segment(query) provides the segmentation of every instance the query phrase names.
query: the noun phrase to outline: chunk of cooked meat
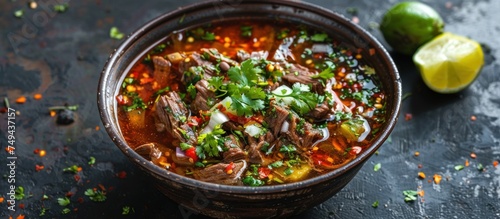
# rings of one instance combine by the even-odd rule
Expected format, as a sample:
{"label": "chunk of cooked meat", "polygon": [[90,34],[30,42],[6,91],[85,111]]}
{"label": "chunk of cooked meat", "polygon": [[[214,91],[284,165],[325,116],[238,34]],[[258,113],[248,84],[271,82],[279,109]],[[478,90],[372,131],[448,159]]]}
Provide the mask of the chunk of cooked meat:
{"label": "chunk of cooked meat", "polygon": [[[246,161],[242,160],[237,162],[233,162],[233,164],[227,163],[220,163],[212,165],[202,169],[198,169],[193,171],[193,177],[198,180],[206,182],[221,184],[232,185],[242,185],[241,177],[246,169],[247,165]],[[226,172],[226,168],[230,165],[234,165],[231,172]]]}
{"label": "chunk of cooked meat", "polygon": [[269,126],[273,135],[277,138],[280,131],[284,122],[288,116],[290,112],[284,107],[277,104],[276,103],[275,101],[271,101],[270,104],[268,111],[266,112],[266,116],[264,119],[265,121]]}
{"label": "chunk of cooked meat", "polygon": [[197,92],[195,98],[191,104],[191,108],[192,112],[198,113],[201,110],[205,111],[210,109],[212,107],[207,104],[209,100],[213,101],[217,99],[215,96],[214,92],[212,91],[208,88],[209,84],[207,80],[202,79],[195,84],[195,87]]}
{"label": "chunk of cooked meat", "polygon": [[280,64],[284,70],[285,73],[282,78],[284,82],[287,82],[290,87],[295,83],[299,83],[311,86],[311,90],[319,94],[324,94],[325,92],[325,87],[321,82],[320,80],[310,77],[314,75],[313,73],[309,71],[310,70],[303,66],[298,64],[293,64],[281,62]]}
{"label": "chunk of cooked meat", "polygon": [[182,61],[179,64],[179,71],[182,76],[182,81],[186,84],[193,84],[202,79],[209,79],[215,74],[216,70],[215,65],[210,61],[203,59],[199,53],[194,52],[188,56]]}
{"label": "chunk of cooked meat", "polygon": [[306,117],[314,119],[316,121],[322,121],[326,120],[329,116],[330,113],[332,113],[332,109],[328,104],[326,101],[321,104],[320,104],[315,108],[305,115]]}
{"label": "chunk of cooked meat", "polygon": [[311,146],[316,141],[322,138],[323,133],[318,130],[313,128],[312,124],[306,121],[294,113],[290,113],[292,114],[287,119],[289,126],[288,131],[284,133],[288,140],[294,143],[299,148],[307,148]]}
{"label": "chunk of cooked meat", "polygon": [[174,137],[182,141],[190,144],[194,144],[197,138],[196,134],[186,123],[187,119],[189,116],[189,112],[184,103],[180,97],[176,92],[168,92],[167,94],[160,97],[156,104],[156,109],[157,115],[159,122],[164,124],[164,129]]}
{"label": "chunk of cooked meat", "polygon": [[208,60],[214,63],[225,62],[231,67],[234,66],[239,66],[239,64],[237,61],[230,59],[230,58],[223,55],[216,49],[214,48],[201,48],[200,51],[203,52],[204,56],[205,54],[208,56]]}
{"label": "chunk of cooked meat", "polygon": [[158,159],[161,155],[162,154],[155,143],[147,143],[136,147],[134,150],[137,153],[146,159],[152,161],[150,160]]}
{"label": "chunk of cooked meat", "polygon": [[152,60],[154,67],[153,76],[156,82],[162,87],[166,86],[170,72],[171,72],[171,63],[167,60],[160,56],[154,56],[153,55]]}
{"label": "chunk of cooked meat", "polygon": [[242,160],[246,158],[247,154],[243,149],[242,145],[238,138],[233,135],[229,135],[226,142],[224,142],[225,147],[229,149],[223,153],[223,158],[224,162],[228,163],[233,161]]}

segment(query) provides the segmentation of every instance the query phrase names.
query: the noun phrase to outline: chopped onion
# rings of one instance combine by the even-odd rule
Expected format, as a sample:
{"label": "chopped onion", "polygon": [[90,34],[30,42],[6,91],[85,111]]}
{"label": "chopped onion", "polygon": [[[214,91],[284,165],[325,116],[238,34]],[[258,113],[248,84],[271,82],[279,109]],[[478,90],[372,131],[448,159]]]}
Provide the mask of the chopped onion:
{"label": "chopped onion", "polygon": [[213,130],[215,126],[222,124],[230,120],[229,119],[224,113],[223,113],[218,110],[216,110],[212,112],[211,115],[208,125],[204,127],[204,129],[199,133],[202,134],[207,133],[212,131]]}
{"label": "chopped onion", "polygon": [[184,151],[181,151],[183,150],[179,147],[176,147],[176,154],[177,158],[187,158],[187,156],[186,156]]}
{"label": "chopped onion", "polygon": [[289,128],[289,124],[288,121],[284,121],[281,127],[280,133],[281,132],[287,132]]}
{"label": "chopped onion", "polygon": [[364,140],[365,140],[365,139],[371,131],[371,129],[367,120],[362,117],[360,115],[360,119],[361,117],[363,121],[363,127],[365,131],[360,135],[357,141],[360,142]]}
{"label": "chopped onion", "polygon": [[261,127],[256,126],[258,125],[252,124],[247,126],[246,127],[244,131],[248,134],[253,137],[258,137],[260,134],[262,130]]}

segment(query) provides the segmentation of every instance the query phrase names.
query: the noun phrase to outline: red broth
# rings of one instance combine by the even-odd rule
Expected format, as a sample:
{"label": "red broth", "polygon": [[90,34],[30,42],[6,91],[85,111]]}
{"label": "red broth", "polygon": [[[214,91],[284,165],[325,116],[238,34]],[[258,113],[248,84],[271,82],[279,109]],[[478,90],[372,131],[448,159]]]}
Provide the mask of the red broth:
{"label": "red broth", "polygon": [[155,164],[175,173],[207,182],[234,185],[261,186],[294,182],[313,177],[343,166],[368,147],[385,120],[385,96],[373,68],[363,62],[363,56],[373,55],[372,51],[352,48],[321,31],[285,23],[248,22],[216,23],[177,32],[171,35],[134,64],[124,80],[117,100],[120,128],[126,140],[136,151]]}

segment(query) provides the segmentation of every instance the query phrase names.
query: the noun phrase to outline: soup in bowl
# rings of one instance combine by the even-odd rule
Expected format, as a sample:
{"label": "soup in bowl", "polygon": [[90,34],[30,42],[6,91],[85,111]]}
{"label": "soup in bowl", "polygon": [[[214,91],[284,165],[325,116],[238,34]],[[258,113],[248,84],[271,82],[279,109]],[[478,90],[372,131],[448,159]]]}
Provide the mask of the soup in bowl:
{"label": "soup in bowl", "polygon": [[[401,96],[401,84],[396,68],[384,48],[368,33],[339,15],[309,4],[294,2],[264,1],[214,2],[196,4],[164,15],[150,22],[129,37],[109,60],[104,70],[99,86],[99,107],[106,129],[119,148],[135,163],[153,177],[158,188],[169,197],[188,209],[216,217],[270,217],[296,214],[329,198],[347,184],[363,164],[385,140],[396,122]],[[206,205],[200,206],[197,198],[202,197]]]}

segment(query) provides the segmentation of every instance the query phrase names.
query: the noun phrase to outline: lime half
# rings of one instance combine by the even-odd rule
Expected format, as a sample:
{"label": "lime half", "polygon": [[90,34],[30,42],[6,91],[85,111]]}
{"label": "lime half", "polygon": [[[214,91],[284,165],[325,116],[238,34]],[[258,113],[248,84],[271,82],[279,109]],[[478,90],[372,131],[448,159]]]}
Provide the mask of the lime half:
{"label": "lime half", "polygon": [[421,47],[413,56],[413,61],[419,69],[423,80],[429,88],[439,93],[454,93],[464,89],[473,82],[479,73],[484,63],[484,55],[480,44],[475,41],[468,38],[450,33],[443,33]]}

